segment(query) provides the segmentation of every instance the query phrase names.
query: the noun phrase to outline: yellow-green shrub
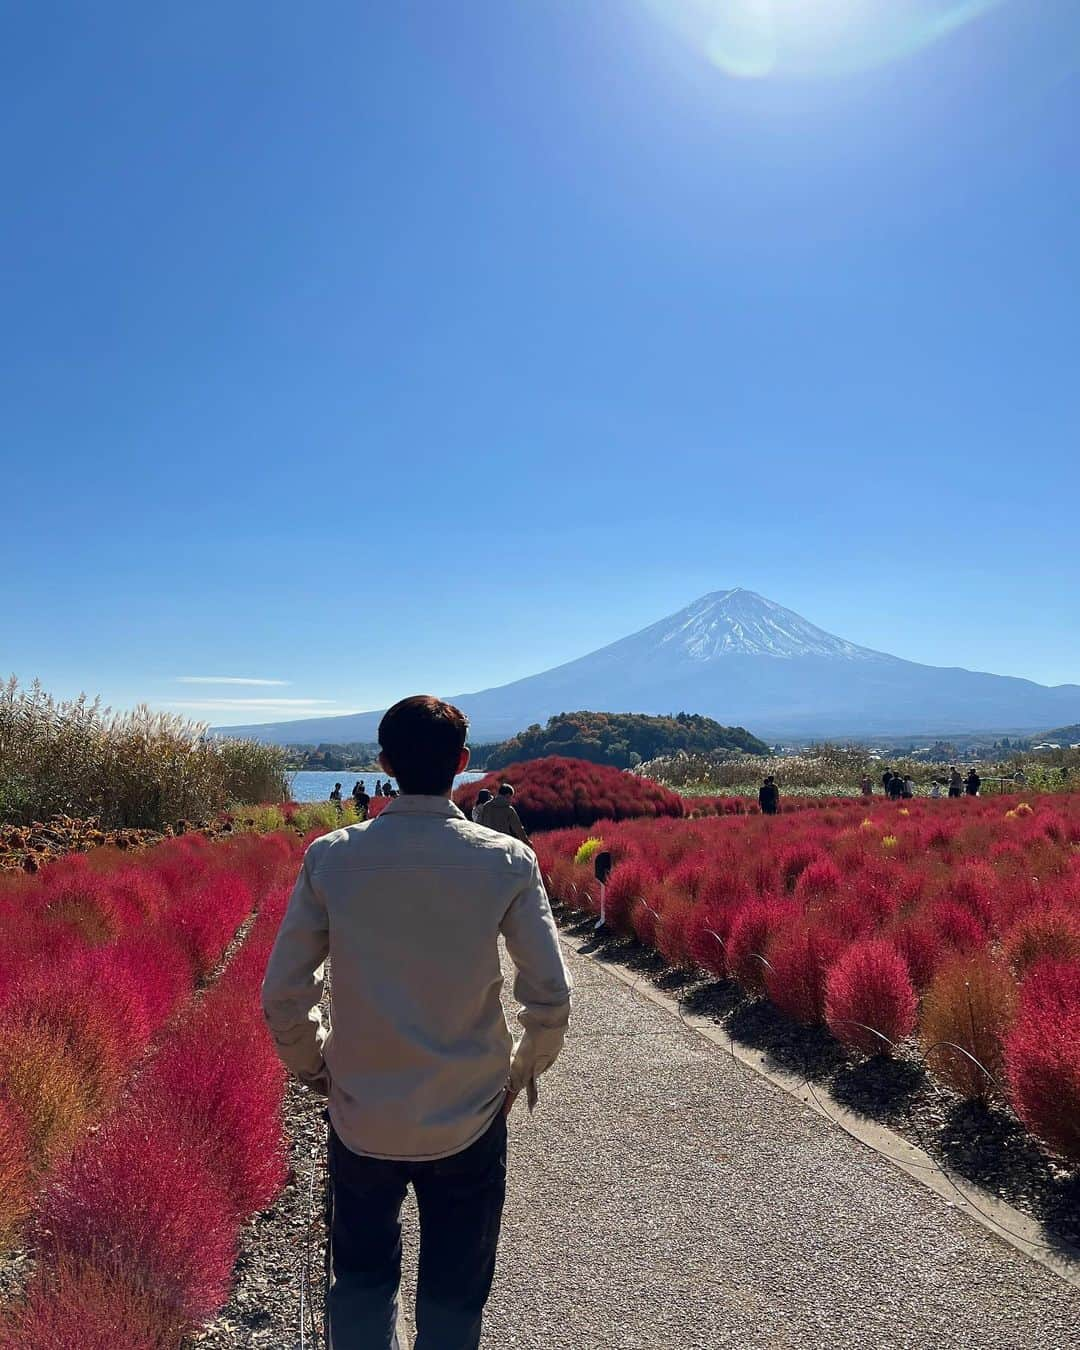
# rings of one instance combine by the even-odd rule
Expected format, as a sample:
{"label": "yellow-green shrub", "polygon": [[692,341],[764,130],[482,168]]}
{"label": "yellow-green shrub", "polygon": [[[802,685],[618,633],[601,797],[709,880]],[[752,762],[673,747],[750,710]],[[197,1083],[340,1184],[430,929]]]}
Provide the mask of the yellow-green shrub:
{"label": "yellow-green shrub", "polygon": [[602,838],[596,837],[590,837],[585,840],[576,851],[574,860],[576,864],[583,865],[588,864],[596,854],[604,848],[604,842]]}

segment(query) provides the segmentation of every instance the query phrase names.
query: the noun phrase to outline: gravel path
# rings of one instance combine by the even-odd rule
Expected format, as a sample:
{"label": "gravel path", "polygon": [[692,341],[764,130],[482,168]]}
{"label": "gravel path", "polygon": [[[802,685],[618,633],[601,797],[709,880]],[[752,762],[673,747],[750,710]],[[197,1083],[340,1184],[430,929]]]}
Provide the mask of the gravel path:
{"label": "gravel path", "polygon": [[[512,1116],[510,1184],[496,1283],[486,1319],[485,1350],[788,1350],[1071,1350],[1080,1345],[1080,1291],[996,1239],[953,1208],[690,1030],[573,949],[585,940],[573,938],[567,954],[578,987],[571,1033],[560,1062],[543,1083],[540,1108],[532,1119],[519,1107]],[[299,1185],[249,1234],[236,1297],[201,1347],[297,1346],[294,1293],[302,1201]],[[305,1165],[319,1130],[313,1104],[291,1094],[296,1162]],[[411,1308],[416,1248],[415,1209],[406,1209],[406,1305]]]}

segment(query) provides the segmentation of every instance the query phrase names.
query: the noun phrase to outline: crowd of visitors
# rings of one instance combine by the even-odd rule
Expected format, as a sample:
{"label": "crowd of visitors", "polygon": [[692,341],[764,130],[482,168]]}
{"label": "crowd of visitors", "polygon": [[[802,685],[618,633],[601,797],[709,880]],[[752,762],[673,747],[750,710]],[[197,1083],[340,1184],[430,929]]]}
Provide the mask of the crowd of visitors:
{"label": "crowd of visitors", "polygon": [[[351,795],[358,817],[362,820],[367,818],[372,797],[367,791],[364,780],[357,778],[351,791]],[[396,798],[398,793],[389,780],[383,781],[378,779],[372,794],[377,798]],[[343,800],[342,783],[337,781],[329,795],[329,800],[341,807]]]}
{"label": "crowd of visitors", "polygon": [[[471,812],[472,821],[527,843],[529,837],[512,802],[513,786],[504,782],[495,794],[486,789],[480,791]],[[982,780],[976,768],[972,766],[965,777],[954,764],[946,777],[932,779],[927,794],[932,799],[980,796]],[[895,801],[913,799],[917,794],[916,784],[910,774],[901,774],[886,767],[881,778],[882,793],[886,799]],[[773,774],[763,780],[758,792],[758,804],[763,815],[774,815],[780,812],[780,789]],[[362,779],[357,779],[351,793],[358,817],[363,821],[368,816],[371,800]],[[379,779],[372,793],[376,797],[395,798],[398,794],[389,779],[384,782]],[[876,794],[870,774],[864,774],[859,785],[861,796],[869,799]],[[342,784],[338,781],[330,795],[330,800],[340,805],[342,801]],[[1026,782],[1025,776],[1020,772],[1015,776],[1018,788]]]}
{"label": "crowd of visitors", "polygon": [[[495,795],[485,788],[480,791],[471,814],[474,822],[529,844],[529,836],[512,801],[514,789],[510,783],[502,783]],[[359,820],[367,820],[372,798],[368,793],[363,779],[357,778],[351,793]],[[372,794],[377,798],[395,798],[399,795],[389,779],[384,782],[380,779],[376,783]],[[336,782],[329,799],[341,807],[343,800],[342,783]]]}
{"label": "crowd of visitors", "polygon": [[[976,768],[971,767],[965,778],[956,766],[951,766],[947,777],[932,780],[928,792],[929,798],[939,799],[945,796],[956,798],[964,796],[976,797],[980,795],[982,780]],[[917,796],[917,787],[910,774],[901,774],[887,767],[882,774],[881,782],[882,794],[889,800],[907,800]],[[768,815],[777,814],[780,808],[780,792],[774,776],[765,778],[758,792],[758,801],[761,812]],[[875,795],[874,784],[869,774],[864,774],[859,785],[861,796],[868,799]],[[1014,779],[1017,787],[1022,787],[1027,780],[1021,772]]]}

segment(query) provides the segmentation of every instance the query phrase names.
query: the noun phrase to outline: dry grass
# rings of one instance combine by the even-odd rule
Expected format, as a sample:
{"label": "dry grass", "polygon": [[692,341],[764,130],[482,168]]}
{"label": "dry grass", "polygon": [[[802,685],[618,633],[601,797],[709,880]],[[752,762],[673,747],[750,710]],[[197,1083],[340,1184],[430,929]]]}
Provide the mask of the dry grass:
{"label": "dry grass", "polygon": [[924,1001],[920,1033],[932,1069],[965,1097],[986,1099],[1003,1079],[1003,1040],[1015,1014],[1016,984],[1009,972],[984,952],[955,958],[944,965],[935,977]]}
{"label": "dry grass", "polygon": [[0,687],[0,821],[23,824],[60,815],[97,819],[102,826],[155,828],[185,820],[202,820],[234,801],[280,802],[286,796],[283,752],[279,748],[241,740],[224,740],[209,736],[204,725],[142,707],[119,715],[84,697],[65,702],[55,700],[35,684],[23,691],[13,678]]}

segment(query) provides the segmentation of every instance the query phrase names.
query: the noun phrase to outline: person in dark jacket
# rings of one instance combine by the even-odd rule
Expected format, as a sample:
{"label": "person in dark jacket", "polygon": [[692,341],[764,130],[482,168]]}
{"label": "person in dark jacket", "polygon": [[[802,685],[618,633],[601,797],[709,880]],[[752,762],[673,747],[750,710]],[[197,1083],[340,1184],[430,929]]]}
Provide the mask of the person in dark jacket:
{"label": "person in dark jacket", "polygon": [[886,769],[882,776],[882,783],[883,795],[887,798],[891,797],[890,786],[893,776],[891,769]]}
{"label": "person in dark jacket", "polygon": [[948,794],[949,798],[958,798],[962,795],[963,789],[963,781],[959,771],[954,765],[950,770]]}
{"label": "person in dark jacket", "polygon": [[362,779],[358,779],[354,786],[352,794],[358,816],[362,819],[366,819],[371,799],[367,791]]}
{"label": "person in dark jacket", "polygon": [[979,795],[981,784],[981,780],[974,766],[970,771],[965,782],[965,791],[968,796],[975,797]]}
{"label": "person in dark jacket", "polygon": [[780,796],[779,789],[774,777],[770,775],[764,781],[759,791],[758,798],[760,808],[763,814],[773,815],[779,813]]}
{"label": "person in dark jacket", "polygon": [[336,782],[331,794],[329,800],[336,803],[340,806],[342,799],[342,786],[340,782]]}

